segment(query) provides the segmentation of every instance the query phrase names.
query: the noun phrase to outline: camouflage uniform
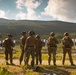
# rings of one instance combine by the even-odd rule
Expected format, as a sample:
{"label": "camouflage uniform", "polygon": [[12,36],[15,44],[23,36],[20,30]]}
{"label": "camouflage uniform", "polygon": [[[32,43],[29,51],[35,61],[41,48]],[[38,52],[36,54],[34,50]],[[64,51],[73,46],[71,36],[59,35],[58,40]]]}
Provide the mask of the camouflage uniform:
{"label": "camouflage uniform", "polygon": [[27,37],[25,36],[26,32],[23,32],[21,33],[22,35],[20,39],[20,44],[21,52],[20,61],[20,65],[23,59],[24,53],[25,55],[24,48],[26,40]]}
{"label": "camouflage uniform", "polygon": [[10,34],[9,33],[8,38],[5,39],[3,43],[3,45],[5,48],[5,53],[6,65],[10,64],[8,62],[8,54],[10,54],[10,63],[13,64],[12,61],[13,63],[12,58],[13,54],[13,50],[14,44],[11,38],[12,38],[12,35]]}
{"label": "camouflage uniform", "polygon": [[51,54],[53,54],[53,63],[56,67],[56,55],[57,45],[55,45],[59,43],[58,42],[56,38],[54,37],[55,33],[53,32],[51,32],[50,35],[51,35],[48,39],[47,48],[48,46],[48,64],[50,65],[51,58]]}
{"label": "camouflage uniform", "polygon": [[[62,42],[63,54],[63,59],[62,64],[64,65],[66,53],[68,53],[69,57],[69,58],[71,65],[74,65],[73,62],[71,54],[71,49],[73,45],[73,41],[72,40],[69,36],[69,33],[65,32],[67,33],[64,33],[64,37],[62,38]],[[68,45],[67,45],[63,42],[66,40],[68,40],[67,44],[68,42]]]}
{"label": "camouflage uniform", "polygon": [[31,55],[32,59],[31,64],[32,68],[34,66],[34,62],[35,52],[36,42],[36,38],[34,36],[34,32],[33,31],[29,31],[28,33],[29,35],[26,40],[25,50],[26,52],[25,65],[28,65],[28,63],[30,55]]}
{"label": "camouflage uniform", "polygon": [[38,60],[40,63],[41,65],[42,63],[42,56],[41,52],[42,46],[42,42],[39,35],[36,35],[36,65],[38,65]]}

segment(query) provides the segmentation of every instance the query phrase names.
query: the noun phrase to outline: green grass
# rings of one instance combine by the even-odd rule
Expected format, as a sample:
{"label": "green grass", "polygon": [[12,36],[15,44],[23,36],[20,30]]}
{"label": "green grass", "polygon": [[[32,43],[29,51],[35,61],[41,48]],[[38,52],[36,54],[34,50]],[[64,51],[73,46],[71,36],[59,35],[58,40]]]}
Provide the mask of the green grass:
{"label": "green grass", "polygon": [[[20,56],[20,51],[21,53],[20,45],[16,45],[14,49],[14,53],[15,51],[17,52],[13,54],[13,58],[18,58],[19,60]],[[42,50],[42,60],[47,60],[48,58],[48,52],[47,47],[43,47]],[[58,46],[56,58],[57,60],[61,60],[62,58],[62,56],[58,56],[58,54],[62,54],[62,50],[61,46],[63,45],[59,44],[58,45]],[[0,54],[0,58],[5,58],[5,55],[4,54]],[[74,56],[72,56],[75,61],[76,57]],[[66,57],[67,61],[69,59],[67,55]]]}
{"label": "green grass", "polygon": [[[71,66],[58,66],[56,67],[52,65],[51,66],[47,65],[40,65],[38,70],[37,71],[33,71],[33,68],[30,66],[19,66],[21,67],[15,66],[5,66],[5,70],[2,69],[4,68],[0,68],[0,75],[12,75],[16,74],[20,75],[18,73],[20,72],[19,68],[22,68],[23,70],[22,74],[23,72],[24,74],[25,75],[43,75],[43,73],[49,74],[53,75],[55,73],[57,75],[76,75],[76,67],[74,66],[75,67]],[[9,68],[11,71],[10,73],[8,70]],[[17,71],[18,72],[15,71],[16,69]],[[36,66],[35,65],[35,67],[36,67]]]}
{"label": "green grass", "polygon": [[[67,73],[70,73],[70,75],[76,75],[76,66],[75,67],[72,67],[66,64],[65,62],[66,65],[65,66],[57,66],[56,68],[55,66],[51,65],[51,66],[48,66],[48,65],[39,65],[40,69],[38,72],[33,71],[32,67],[31,66],[23,66],[22,64],[21,66],[11,66],[11,65],[6,66],[6,65],[2,65],[0,69],[0,75],[14,75],[15,73],[19,73],[23,69],[24,75],[43,75],[43,73],[46,73],[49,74],[50,73],[50,74],[56,73],[57,75],[69,75]],[[20,58],[20,48],[19,45],[16,46],[15,49],[16,50],[16,53],[15,54],[13,54],[14,60],[15,58],[19,59]],[[47,54],[47,50],[45,49],[45,47],[42,49],[42,52],[46,52],[44,54],[42,54],[42,60],[48,60],[48,54]],[[61,44],[58,45],[58,50],[60,50],[58,51],[58,54],[60,53],[61,54],[62,53],[62,50],[61,50]],[[62,60],[62,56],[58,56],[58,55],[56,57],[57,60]],[[5,55],[4,54],[0,54],[0,60],[1,58],[5,58]],[[76,57],[75,56],[72,56],[74,60],[76,60]],[[69,59],[68,56],[66,56],[66,60],[68,60]],[[3,67],[5,67],[5,69],[7,69],[7,71],[6,70],[3,70]],[[8,71],[8,69],[11,71]],[[17,69],[18,71],[16,71]],[[63,73],[61,74],[61,73]],[[53,58],[52,59],[53,59]],[[57,64],[58,65],[58,64]],[[64,74],[63,74],[64,73]]]}
{"label": "green grass", "polygon": [[[32,71],[34,70],[29,66],[24,66],[23,68],[25,72],[25,75],[43,75],[43,73],[49,74],[53,75],[55,73],[57,75],[76,75],[76,67],[74,66],[75,67],[69,66],[58,66],[56,67],[54,66],[42,65],[38,67],[40,68],[36,71]],[[36,66],[35,65],[35,67],[36,67]]]}
{"label": "green grass", "polygon": [[5,68],[0,68],[0,75],[13,75],[13,73],[11,73]]}

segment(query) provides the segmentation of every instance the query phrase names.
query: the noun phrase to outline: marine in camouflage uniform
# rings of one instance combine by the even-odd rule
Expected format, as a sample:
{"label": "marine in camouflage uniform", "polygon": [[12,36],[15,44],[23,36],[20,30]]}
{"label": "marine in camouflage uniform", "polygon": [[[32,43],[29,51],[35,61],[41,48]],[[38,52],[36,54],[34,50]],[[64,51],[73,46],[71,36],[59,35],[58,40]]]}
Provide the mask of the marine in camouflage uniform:
{"label": "marine in camouflage uniform", "polygon": [[[69,36],[69,33],[65,32],[67,33],[64,33],[64,37],[62,39],[62,43],[63,53],[63,57],[62,64],[64,65],[66,53],[68,53],[70,62],[72,67],[73,66],[74,66],[71,54],[71,49],[73,45],[73,41],[72,40]],[[65,44],[65,40],[68,40],[67,44]]]}
{"label": "marine in camouflage uniform", "polygon": [[33,31],[29,31],[28,34],[28,36],[26,40],[25,50],[26,52],[25,65],[28,65],[28,63],[30,55],[31,55],[32,59],[31,62],[31,66],[34,67],[34,63],[35,51],[36,43],[36,39],[34,35],[34,32]]}
{"label": "marine in camouflage uniform", "polygon": [[42,63],[42,56],[41,52],[42,46],[42,42],[39,35],[36,35],[36,65],[38,65],[38,60],[40,63],[41,65]]}
{"label": "marine in camouflage uniform", "polygon": [[22,61],[25,53],[24,48],[27,36],[26,38],[26,32],[25,31],[21,33],[22,35],[20,39],[20,44],[21,52],[20,61],[20,65]]}
{"label": "marine in camouflage uniform", "polygon": [[12,40],[12,35],[10,34],[8,34],[8,37],[4,40],[3,45],[5,48],[5,53],[6,65],[9,65],[8,60],[8,53],[10,56],[10,64],[13,65],[13,58],[12,60],[13,52],[13,47],[15,46]]}
{"label": "marine in camouflage uniform", "polygon": [[58,41],[57,40],[54,36],[55,34],[56,33],[52,32],[50,34],[50,38],[49,36],[47,44],[48,52],[48,63],[50,66],[51,58],[51,54],[53,54],[53,63],[55,67],[56,65],[56,53]]}

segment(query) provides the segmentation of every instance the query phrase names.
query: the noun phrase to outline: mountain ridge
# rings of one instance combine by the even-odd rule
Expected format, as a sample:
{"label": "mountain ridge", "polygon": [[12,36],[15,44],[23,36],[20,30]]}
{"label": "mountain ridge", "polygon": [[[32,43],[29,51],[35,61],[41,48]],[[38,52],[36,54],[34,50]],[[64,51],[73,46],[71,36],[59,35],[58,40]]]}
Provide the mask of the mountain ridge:
{"label": "mountain ridge", "polygon": [[66,32],[75,33],[76,31],[76,23],[72,23],[60,21],[40,21],[34,20],[36,21],[32,20],[12,20],[4,19],[0,18],[0,33],[3,33],[7,34],[5,33],[19,34],[23,31],[27,31],[26,32],[30,30],[34,30],[37,34],[46,35],[47,35],[51,32],[54,31],[52,32],[62,33]]}

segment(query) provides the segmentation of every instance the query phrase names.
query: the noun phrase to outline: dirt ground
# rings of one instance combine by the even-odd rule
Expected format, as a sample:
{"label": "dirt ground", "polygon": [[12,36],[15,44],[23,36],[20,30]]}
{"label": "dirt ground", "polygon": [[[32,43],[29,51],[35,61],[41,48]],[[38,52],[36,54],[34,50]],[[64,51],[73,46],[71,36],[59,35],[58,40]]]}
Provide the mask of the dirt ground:
{"label": "dirt ground", "polygon": [[[53,65],[53,61],[51,61],[51,65],[49,67],[47,60],[43,60],[42,63],[42,66],[40,65],[40,69],[42,69],[38,72],[42,75],[48,75],[50,72],[50,75],[54,75],[52,74],[56,73],[56,75],[76,75],[76,66],[73,66],[75,67],[70,66],[70,64],[69,60],[66,60],[65,62],[65,66],[62,66],[62,60],[58,60],[56,61],[57,65],[55,68]],[[22,65],[19,65],[19,59],[13,59],[13,63],[16,64],[14,66],[10,65],[6,66],[8,70],[8,71],[16,73],[13,75],[26,75],[22,67],[23,65],[24,67],[24,62],[22,62]],[[0,59],[0,67],[4,67],[5,65],[5,59]],[[75,64],[76,65],[76,60],[73,60],[73,61]],[[30,60],[29,63],[30,65]],[[42,67],[43,66],[44,66],[44,68]],[[39,75],[38,73],[37,75]],[[70,74],[70,72],[71,72],[71,73]],[[47,74],[44,74],[45,73]],[[31,75],[32,75],[32,74],[31,73]],[[35,75],[35,74],[34,73],[34,75]]]}
{"label": "dirt ground", "polygon": [[[13,63],[16,65],[19,65],[19,59],[13,59]],[[56,63],[58,66],[62,66],[62,60],[57,60]],[[42,65],[48,65],[48,61],[47,60],[43,60],[42,63]],[[5,63],[5,59],[0,59],[0,65],[4,64]],[[70,65],[70,64],[69,60],[65,60],[65,65],[68,65],[66,66]],[[73,61],[76,66],[76,60],[73,60]],[[51,65],[53,65],[53,61],[51,61]],[[22,62],[22,65],[24,65],[24,62]],[[29,63],[30,65],[30,60]]]}

